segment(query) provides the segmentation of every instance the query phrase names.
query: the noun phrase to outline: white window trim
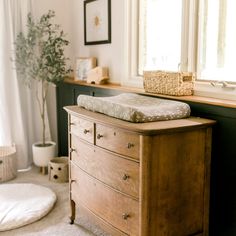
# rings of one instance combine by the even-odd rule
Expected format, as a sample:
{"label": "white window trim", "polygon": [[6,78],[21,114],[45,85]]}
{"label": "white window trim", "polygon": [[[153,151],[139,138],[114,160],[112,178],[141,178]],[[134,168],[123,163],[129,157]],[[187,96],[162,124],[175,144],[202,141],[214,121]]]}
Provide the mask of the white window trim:
{"label": "white window trim", "polygon": [[215,98],[229,100],[236,100],[236,86],[234,85],[229,85],[229,87],[223,87],[221,83],[216,83],[216,86],[212,86],[211,83],[207,82],[202,82],[198,81],[195,83],[194,94],[194,95],[199,96]]}
{"label": "white window trim", "polygon": [[[121,85],[124,86],[143,88],[143,76],[137,76],[138,67],[138,50],[139,44],[137,38],[139,33],[138,30],[138,24],[142,24],[142,21],[137,24],[138,18],[139,8],[138,4],[139,0],[131,0],[125,1],[125,5],[124,38],[124,56],[123,61],[124,75],[121,81]],[[187,69],[190,71],[196,71],[197,56],[195,58],[191,55],[197,55],[197,43],[196,37],[199,30],[200,25],[197,21],[198,7],[199,1],[191,0],[184,0],[185,3],[184,6],[190,9],[193,14],[187,14],[183,16],[186,20],[184,21],[193,26],[196,25],[196,27],[190,27],[195,30],[190,30],[187,35],[184,35],[184,40],[182,40],[182,43],[188,43],[188,49],[186,54],[182,54],[182,60],[186,62],[187,68],[183,65],[182,69]],[[210,82],[199,80],[195,82],[194,95],[199,96],[208,97],[231,100],[236,100],[236,86],[230,84],[229,87],[223,87],[221,83],[216,83],[216,86],[212,86]]]}
{"label": "white window trim", "polygon": [[125,7],[124,12],[125,10],[124,33],[124,56],[123,60],[124,64],[124,75],[121,81],[121,85],[124,86],[143,88],[143,80],[142,76],[138,76],[137,74],[138,68],[138,39],[137,41],[138,35],[138,17],[139,1],[137,0],[127,0],[129,1],[125,1]]}

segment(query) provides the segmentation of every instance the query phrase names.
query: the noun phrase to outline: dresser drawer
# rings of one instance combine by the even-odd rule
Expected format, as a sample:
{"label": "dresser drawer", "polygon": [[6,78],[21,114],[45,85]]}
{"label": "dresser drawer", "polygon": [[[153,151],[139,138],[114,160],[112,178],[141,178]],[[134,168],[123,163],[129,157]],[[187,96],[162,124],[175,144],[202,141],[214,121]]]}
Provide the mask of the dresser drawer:
{"label": "dresser drawer", "polygon": [[70,127],[70,132],[75,135],[91,143],[94,143],[94,123],[74,116],[71,116]]}
{"label": "dresser drawer", "polygon": [[82,141],[77,137],[73,136],[72,141],[72,146],[75,150],[72,154],[72,161],[78,165],[82,169],[88,173],[101,181],[118,190],[135,197],[138,198],[139,192],[139,163],[134,161],[125,159],[121,156],[89,144]]}
{"label": "dresser drawer", "polygon": [[137,159],[139,159],[139,145],[140,147],[139,140],[139,136],[138,134],[134,134],[130,132],[126,132],[120,129],[113,128],[105,126],[98,124],[96,124],[96,134],[95,141],[96,145],[115,152],[123,155],[131,157]]}
{"label": "dresser drawer", "polygon": [[138,235],[139,216],[138,212],[139,206],[138,201],[137,201],[114,190],[104,185],[100,182],[91,177],[85,173],[73,164],[71,164],[71,173],[73,181],[72,182],[71,189],[72,198],[76,203],[81,204],[112,225],[130,235]]}

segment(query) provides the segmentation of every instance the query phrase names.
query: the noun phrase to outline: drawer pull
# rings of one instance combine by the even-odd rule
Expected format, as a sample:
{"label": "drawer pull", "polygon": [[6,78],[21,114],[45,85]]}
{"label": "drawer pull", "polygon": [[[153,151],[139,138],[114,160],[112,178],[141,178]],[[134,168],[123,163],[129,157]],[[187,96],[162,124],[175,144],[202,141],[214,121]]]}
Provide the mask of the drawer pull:
{"label": "drawer pull", "polygon": [[73,122],[70,123],[71,127],[72,126],[76,124]]}
{"label": "drawer pull", "polygon": [[70,153],[75,152],[76,152],[76,149],[72,148],[70,148]]}
{"label": "drawer pull", "polygon": [[124,180],[126,180],[130,178],[130,176],[126,174],[124,174],[122,178]]}
{"label": "drawer pull", "polygon": [[85,129],[84,130],[84,134],[86,134],[90,132],[89,130]]}
{"label": "drawer pull", "polygon": [[134,148],[134,144],[132,143],[128,143],[127,146],[128,149],[132,148],[133,146]]}
{"label": "drawer pull", "polygon": [[97,137],[97,139],[101,139],[103,136],[104,135],[98,134]]}
{"label": "drawer pull", "polygon": [[127,213],[123,213],[122,216],[123,219],[126,220],[131,216]]}
{"label": "drawer pull", "polygon": [[71,180],[71,182],[70,180],[71,184],[77,181],[75,180]]}

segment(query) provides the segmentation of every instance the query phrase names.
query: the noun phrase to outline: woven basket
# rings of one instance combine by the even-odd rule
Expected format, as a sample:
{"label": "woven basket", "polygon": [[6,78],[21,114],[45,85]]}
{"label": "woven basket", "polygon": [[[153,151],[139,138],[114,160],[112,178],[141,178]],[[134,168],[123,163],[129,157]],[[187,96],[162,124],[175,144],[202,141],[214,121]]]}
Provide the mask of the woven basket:
{"label": "woven basket", "polygon": [[51,159],[48,165],[49,171],[49,180],[59,183],[68,182],[68,176],[69,178],[68,171],[68,157],[56,157],[56,158]]}
{"label": "woven basket", "polygon": [[0,149],[0,182],[8,181],[9,180],[15,178],[17,173],[16,162],[16,150],[15,146],[1,146]]}
{"label": "woven basket", "polygon": [[194,77],[193,73],[189,72],[179,72],[157,71],[144,71],[144,88],[146,92],[161,94],[172,95],[176,96],[191,95],[193,94],[194,81]]}

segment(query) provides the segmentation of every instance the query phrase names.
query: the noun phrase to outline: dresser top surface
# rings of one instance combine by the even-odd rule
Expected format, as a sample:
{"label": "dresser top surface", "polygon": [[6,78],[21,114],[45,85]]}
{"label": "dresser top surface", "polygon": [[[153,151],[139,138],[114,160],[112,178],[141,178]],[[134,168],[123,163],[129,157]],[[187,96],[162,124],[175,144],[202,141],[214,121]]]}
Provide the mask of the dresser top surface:
{"label": "dresser top surface", "polygon": [[137,132],[145,135],[149,135],[158,133],[176,131],[183,131],[202,128],[211,126],[217,123],[213,120],[206,119],[197,117],[193,117],[182,119],[173,120],[142,123],[134,123],[118,119],[99,113],[90,111],[75,105],[76,106],[67,106],[63,108],[70,114],[96,123],[103,124],[115,127],[124,129],[131,132]]}

